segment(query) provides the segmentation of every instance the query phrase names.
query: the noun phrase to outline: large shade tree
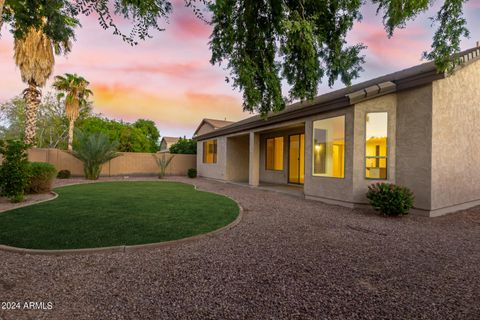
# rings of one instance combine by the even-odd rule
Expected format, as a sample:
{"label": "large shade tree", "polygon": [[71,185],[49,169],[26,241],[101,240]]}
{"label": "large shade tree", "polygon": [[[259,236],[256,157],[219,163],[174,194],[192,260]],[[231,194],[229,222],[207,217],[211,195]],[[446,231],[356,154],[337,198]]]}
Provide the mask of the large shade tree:
{"label": "large shade tree", "polygon": [[88,97],[94,93],[88,88],[89,83],[86,79],[76,74],[71,74],[67,73],[63,76],[56,76],[52,87],[61,92],[58,94],[59,99],[64,98],[65,104],[65,111],[69,121],[68,140],[68,151],[73,152],[73,140],[75,121],[78,119],[81,108],[88,105]]}

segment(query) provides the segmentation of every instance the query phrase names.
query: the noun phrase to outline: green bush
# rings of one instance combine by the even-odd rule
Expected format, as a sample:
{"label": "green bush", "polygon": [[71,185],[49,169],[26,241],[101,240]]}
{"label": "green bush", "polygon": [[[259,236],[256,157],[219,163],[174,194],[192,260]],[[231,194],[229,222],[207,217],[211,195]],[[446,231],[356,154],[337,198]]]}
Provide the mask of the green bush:
{"label": "green bush", "polygon": [[17,140],[10,140],[8,141],[0,141],[0,152],[3,156],[2,166],[0,168],[0,185],[1,195],[9,198],[13,202],[20,202],[24,200],[24,192],[29,180],[29,166],[27,150],[28,146],[21,141]]}
{"label": "green bush", "polygon": [[77,145],[72,154],[78,159],[83,161],[85,178],[91,180],[98,180],[103,164],[121,155],[121,154],[116,151],[118,144],[117,142],[110,142],[109,137],[100,132],[89,134],[84,133],[80,130],[76,130],[77,141]]}
{"label": "green bush", "polygon": [[185,138],[179,138],[179,140],[169,148],[169,152],[172,154],[196,154],[197,152],[197,142],[192,139],[188,139],[184,137]]}
{"label": "green bush", "polygon": [[56,169],[53,165],[49,163],[37,162],[32,162],[29,166],[29,182],[26,189],[26,193],[43,193],[50,192],[56,175]]}
{"label": "green bush", "polygon": [[388,183],[377,183],[371,185],[368,187],[367,198],[369,199],[370,203],[375,210],[379,211],[383,214],[389,216],[395,216],[408,214],[413,205],[414,195],[408,188]]}
{"label": "green bush", "polygon": [[195,168],[192,168],[188,169],[188,170],[187,174],[189,178],[196,178],[197,176],[197,170]]}
{"label": "green bush", "polygon": [[62,179],[69,179],[71,176],[71,172],[68,170],[60,170],[57,175],[57,178]]}

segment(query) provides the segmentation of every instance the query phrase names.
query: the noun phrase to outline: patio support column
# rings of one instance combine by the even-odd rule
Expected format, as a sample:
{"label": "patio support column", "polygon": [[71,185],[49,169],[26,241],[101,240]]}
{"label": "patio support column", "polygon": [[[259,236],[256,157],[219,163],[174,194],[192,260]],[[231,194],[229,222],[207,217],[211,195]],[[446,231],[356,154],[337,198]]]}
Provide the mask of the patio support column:
{"label": "patio support column", "polygon": [[249,185],[254,186],[259,186],[260,159],[260,135],[254,132],[250,132],[249,151]]}

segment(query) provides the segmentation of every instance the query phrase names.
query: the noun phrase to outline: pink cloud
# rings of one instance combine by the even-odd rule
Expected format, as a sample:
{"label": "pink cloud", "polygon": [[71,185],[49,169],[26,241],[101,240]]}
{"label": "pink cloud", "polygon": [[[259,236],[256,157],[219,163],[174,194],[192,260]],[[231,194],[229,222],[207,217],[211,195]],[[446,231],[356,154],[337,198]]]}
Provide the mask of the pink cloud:
{"label": "pink cloud", "polygon": [[465,5],[466,8],[471,9],[480,9],[480,2],[477,0],[472,0],[468,1]]}
{"label": "pink cloud", "polygon": [[411,25],[404,29],[397,29],[394,33],[393,37],[389,38],[382,24],[375,20],[371,22],[362,22],[355,25],[350,38],[350,43],[358,42],[362,42],[368,47],[365,53],[367,56],[367,62],[371,61],[375,61],[386,64],[399,67],[406,67],[421,62],[421,53],[428,48],[426,41],[429,35],[425,28],[415,25]]}
{"label": "pink cloud", "polygon": [[212,30],[211,26],[202,21],[194,16],[192,12],[189,14],[181,14],[174,17],[173,24],[174,28],[174,32],[179,34],[180,37],[187,38],[208,39],[210,35]]}

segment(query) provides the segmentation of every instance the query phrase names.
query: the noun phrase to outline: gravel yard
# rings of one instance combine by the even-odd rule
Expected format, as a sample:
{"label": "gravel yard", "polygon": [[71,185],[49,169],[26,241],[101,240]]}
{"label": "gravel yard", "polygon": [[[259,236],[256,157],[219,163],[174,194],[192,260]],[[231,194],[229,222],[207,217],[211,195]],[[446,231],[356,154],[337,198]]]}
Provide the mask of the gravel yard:
{"label": "gravel yard", "polygon": [[228,195],[238,201],[244,209],[243,221],[234,228],[218,235],[192,243],[161,249],[124,253],[96,254],[80,256],[26,256],[0,251],[0,302],[53,302],[53,310],[7,311],[0,309],[0,320],[13,319],[480,319],[480,207],[439,218],[410,217],[398,218],[384,218],[366,211],[348,209],[300,199],[289,195],[199,179],[175,178],[182,181],[195,182],[200,189]]}

